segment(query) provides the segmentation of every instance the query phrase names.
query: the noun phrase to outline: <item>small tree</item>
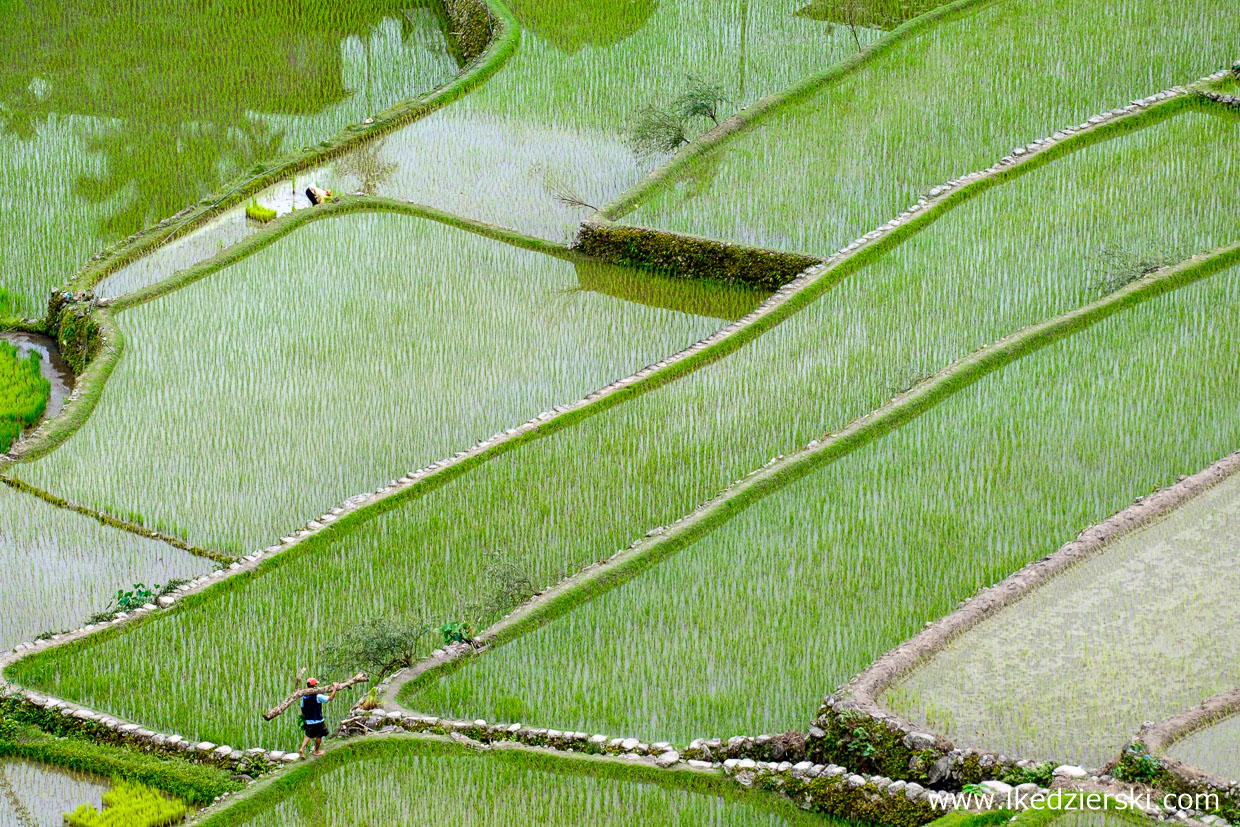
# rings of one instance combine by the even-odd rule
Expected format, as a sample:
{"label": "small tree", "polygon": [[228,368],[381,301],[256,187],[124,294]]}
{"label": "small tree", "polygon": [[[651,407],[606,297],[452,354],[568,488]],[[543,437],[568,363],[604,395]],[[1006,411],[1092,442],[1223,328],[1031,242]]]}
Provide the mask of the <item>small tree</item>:
{"label": "small tree", "polygon": [[424,638],[433,630],[428,624],[413,624],[390,618],[370,618],[348,629],[336,640],[324,646],[320,651],[320,659],[325,669],[334,674],[347,674],[359,669],[368,673],[376,684],[394,671],[412,666],[424,647]]}
{"label": "small tree", "polygon": [[721,86],[693,75],[688,75],[686,88],[673,102],[671,110],[683,123],[698,117],[709,118],[716,127],[719,122],[718,113],[719,107],[727,101]]}
{"label": "small tree", "polygon": [[689,141],[689,130],[691,122],[699,118],[709,119],[714,125],[719,125],[719,108],[727,100],[720,85],[689,74],[684,89],[667,105],[663,107],[648,105],[641,110],[629,131],[629,143],[635,154],[643,157],[658,153],[672,152]]}

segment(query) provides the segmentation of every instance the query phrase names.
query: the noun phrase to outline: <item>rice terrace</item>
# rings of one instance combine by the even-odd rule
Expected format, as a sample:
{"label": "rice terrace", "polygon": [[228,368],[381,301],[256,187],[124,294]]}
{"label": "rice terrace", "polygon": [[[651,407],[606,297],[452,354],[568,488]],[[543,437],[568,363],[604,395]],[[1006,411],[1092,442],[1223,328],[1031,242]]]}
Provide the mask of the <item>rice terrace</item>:
{"label": "rice terrace", "polygon": [[1122,827],[1153,823],[1240,827],[1240,5],[1230,0],[122,0],[4,0],[0,24],[0,378],[0,827],[693,825]]}

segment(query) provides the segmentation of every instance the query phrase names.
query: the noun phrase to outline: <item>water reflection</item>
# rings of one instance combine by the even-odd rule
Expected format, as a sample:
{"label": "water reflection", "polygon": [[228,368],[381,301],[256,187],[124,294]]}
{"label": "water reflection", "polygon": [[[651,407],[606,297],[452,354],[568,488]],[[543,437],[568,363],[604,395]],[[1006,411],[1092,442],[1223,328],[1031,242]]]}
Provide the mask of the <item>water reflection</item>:
{"label": "water reflection", "polygon": [[603,294],[627,301],[663,309],[668,309],[694,315],[734,321],[748,314],[769,296],[769,292],[739,285],[675,278],[657,273],[612,265],[582,258],[576,264],[578,289]]}
{"label": "water reflection", "polygon": [[511,0],[510,6],[522,25],[565,54],[574,54],[585,46],[604,47],[617,43],[632,35],[644,26],[658,7],[658,0],[535,0]]}

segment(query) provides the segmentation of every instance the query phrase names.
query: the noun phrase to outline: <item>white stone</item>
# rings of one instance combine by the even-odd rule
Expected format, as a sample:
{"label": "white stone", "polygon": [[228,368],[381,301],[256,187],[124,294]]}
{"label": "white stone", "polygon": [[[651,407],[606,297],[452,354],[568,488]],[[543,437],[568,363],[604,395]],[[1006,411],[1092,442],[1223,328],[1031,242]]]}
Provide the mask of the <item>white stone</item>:
{"label": "white stone", "polygon": [[218,758],[224,758],[231,754],[232,750],[232,746],[222,745],[212,750],[212,754]]}
{"label": "white stone", "polygon": [[158,605],[162,608],[167,608],[175,603],[176,599],[171,596],[163,596],[157,599]]}
{"label": "white stone", "polygon": [[1052,775],[1058,778],[1081,779],[1085,778],[1089,775],[1086,770],[1078,766],[1065,764],[1057,767],[1053,770]]}
{"label": "white stone", "polygon": [[671,767],[680,761],[680,754],[674,750],[669,750],[664,752],[657,757],[655,762],[657,766],[664,768]]}
{"label": "white stone", "polygon": [[626,738],[621,741],[620,748],[624,751],[629,752],[635,750],[641,742],[635,738]]}
{"label": "white stone", "polygon": [[208,741],[198,742],[194,747],[194,749],[201,752],[209,752],[215,749],[216,745]]}
{"label": "white stone", "polygon": [[1014,788],[1010,785],[998,780],[991,779],[982,782],[980,786],[997,797],[997,798],[1008,799]]}

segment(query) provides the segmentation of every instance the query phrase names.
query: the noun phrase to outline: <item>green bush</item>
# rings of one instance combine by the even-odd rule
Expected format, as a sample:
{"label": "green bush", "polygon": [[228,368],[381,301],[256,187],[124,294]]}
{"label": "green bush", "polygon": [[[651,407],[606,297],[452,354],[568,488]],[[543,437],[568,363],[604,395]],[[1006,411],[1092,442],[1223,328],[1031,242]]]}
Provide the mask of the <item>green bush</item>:
{"label": "green bush", "polygon": [[50,383],[40,374],[40,357],[33,353],[25,358],[20,358],[16,346],[6,341],[0,341],[0,453],[6,452],[24,429],[34,424],[44,413],[50,390]]}
{"label": "green bush", "polygon": [[64,814],[65,822],[72,827],[164,827],[184,821],[187,810],[185,802],[167,799],[152,789],[138,783],[123,781],[115,781],[113,788],[103,795],[104,811],[99,811],[84,803],[72,812]]}

